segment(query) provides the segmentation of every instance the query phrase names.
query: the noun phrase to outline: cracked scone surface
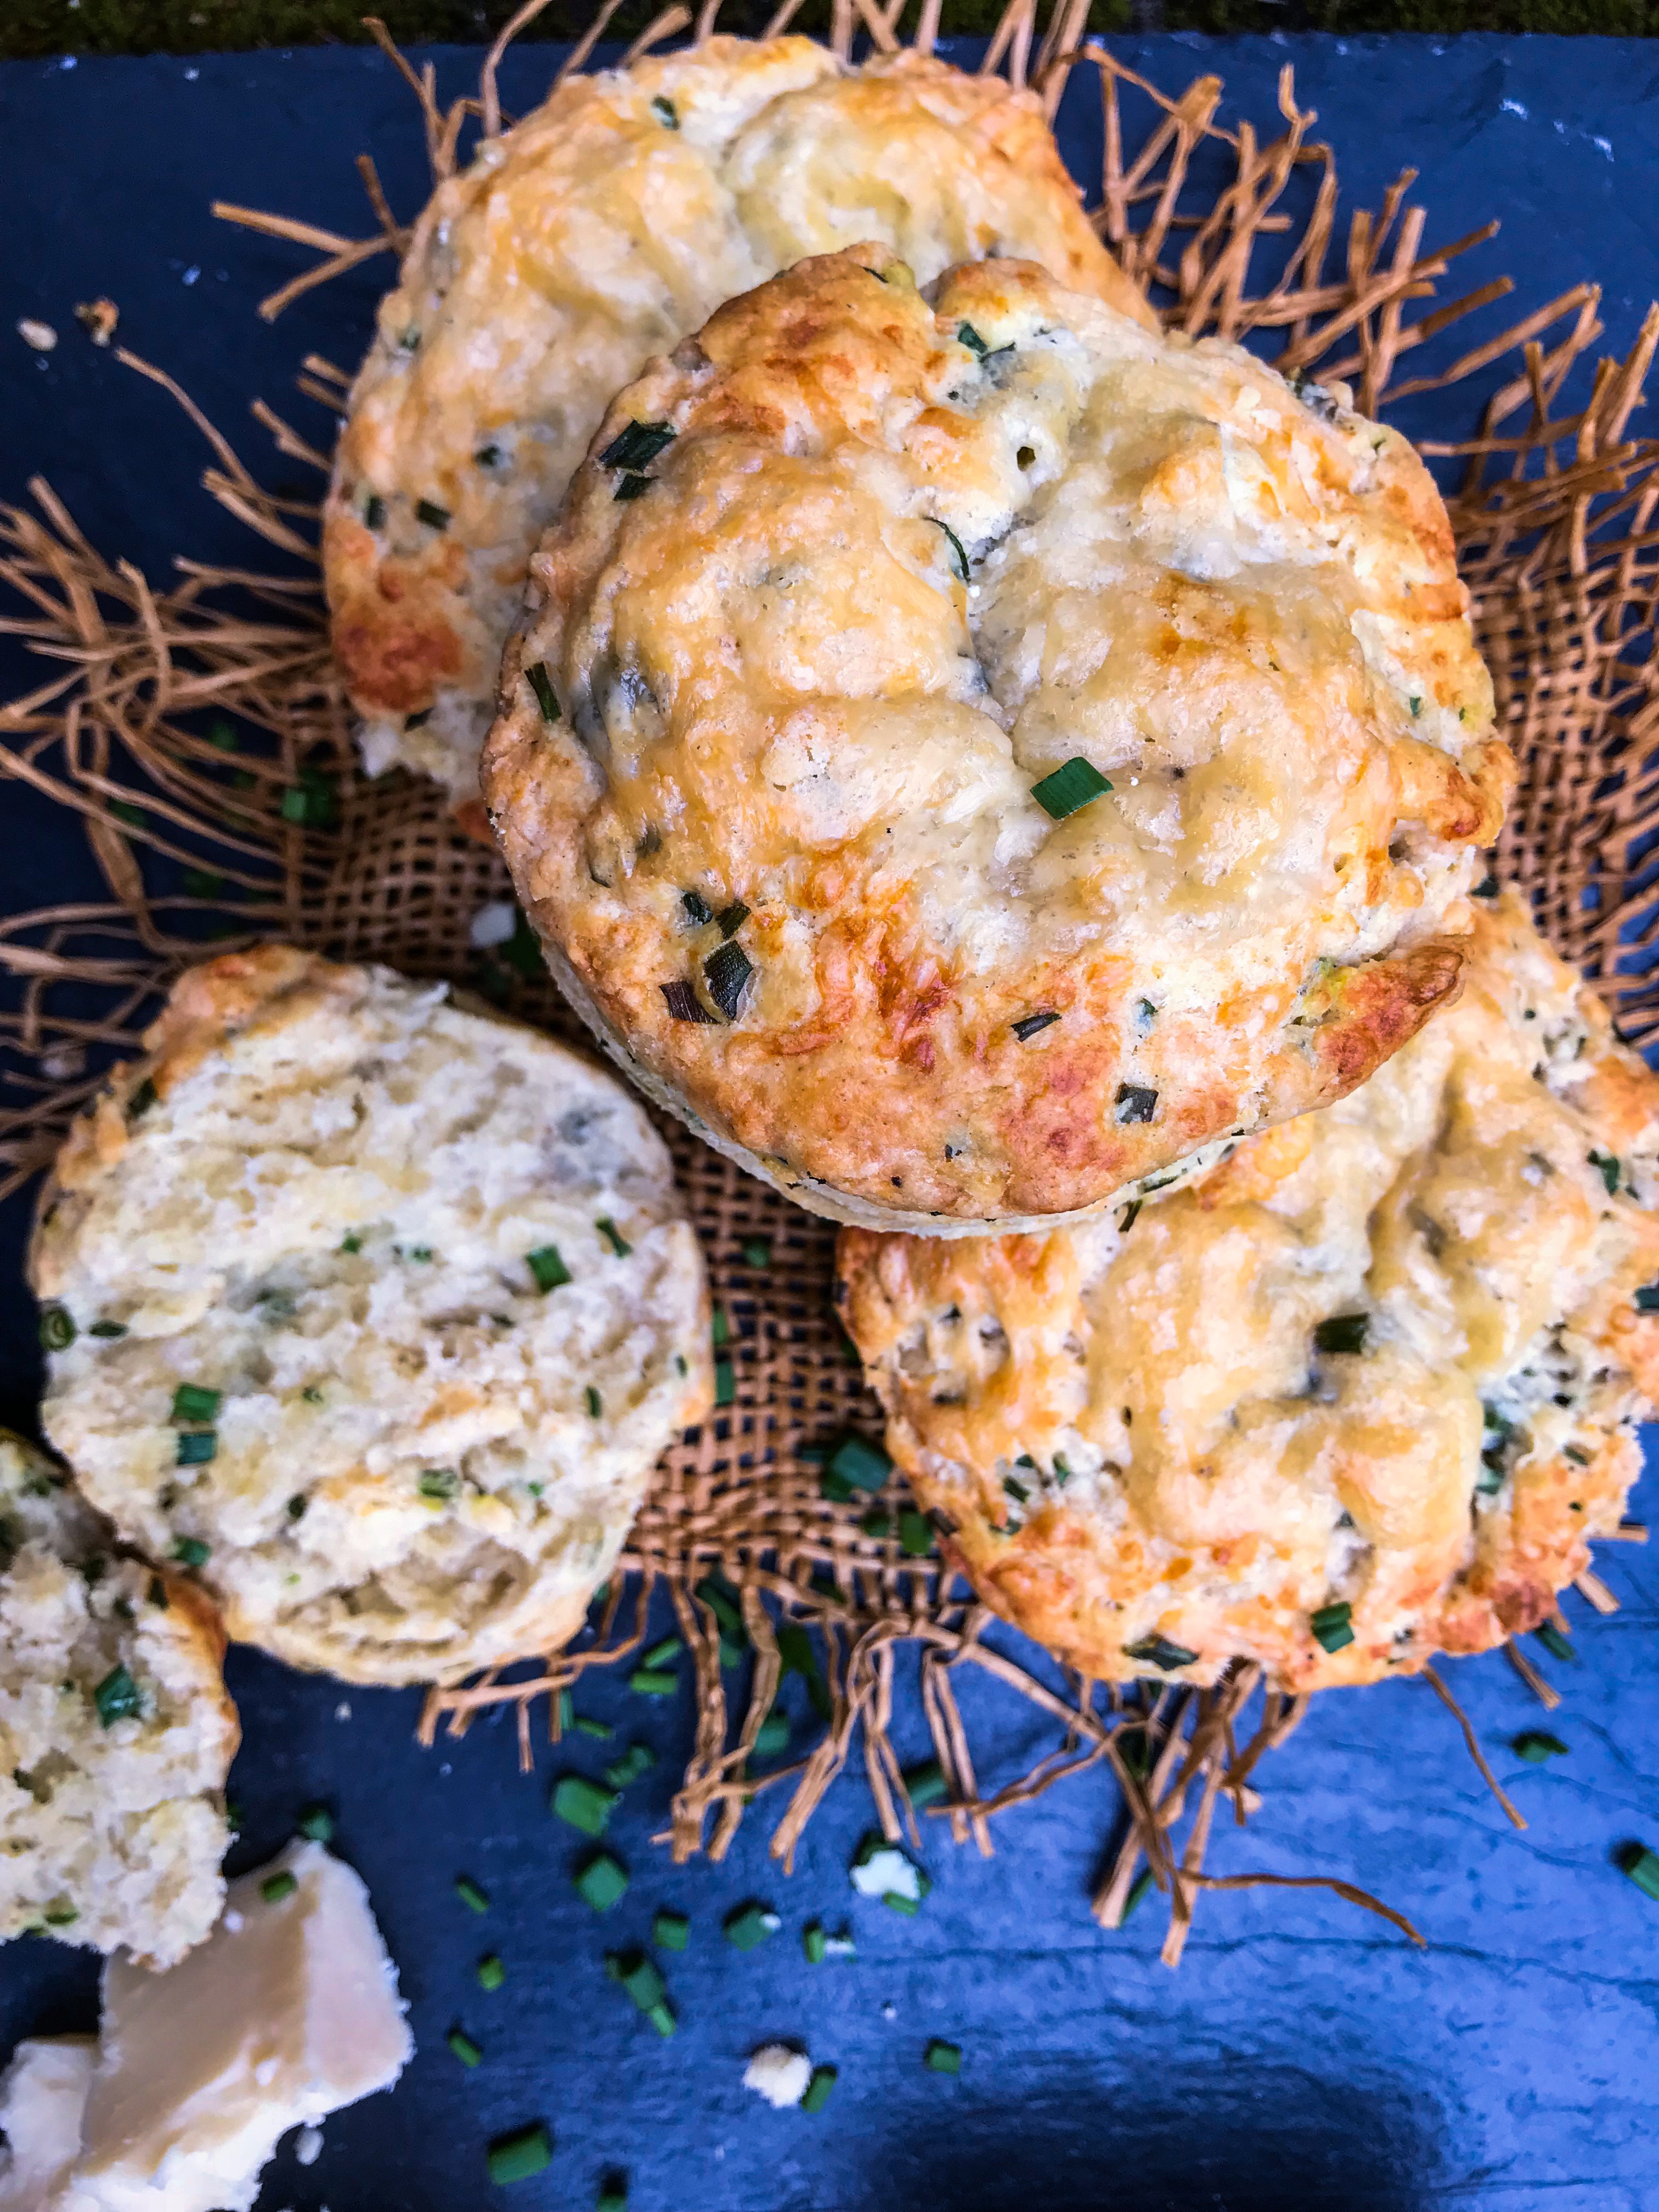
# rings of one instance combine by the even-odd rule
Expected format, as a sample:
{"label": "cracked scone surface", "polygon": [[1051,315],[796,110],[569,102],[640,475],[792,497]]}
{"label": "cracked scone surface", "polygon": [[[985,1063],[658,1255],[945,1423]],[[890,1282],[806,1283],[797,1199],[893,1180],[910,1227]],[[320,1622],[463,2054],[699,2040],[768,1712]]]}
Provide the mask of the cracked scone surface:
{"label": "cracked scone surface", "polygon": [[365,763],[375,773],[398,762],[440,780],[457,801],[476,803],[478,749],[490,718],[501,647],[519,607],[527,560],[613,393],[730,298],[803,257],[879,236],[929,278],[957,262],[1001,252],[1036,258],[1074,287],[1149,313],[1089,224],[1035,94],[911,52],[848,66],[809,39],[715,37],[687,52],[572,79],[437,190],[422,217],[352,394],[325,515],[325,559],[336,655],[360,715]]}
{"label": "cracked scone surface", "polygon": [[25,1442],[0,1431],[0,1942],[33,1928],[106,1952],[125,1946],[148,1965],[168,1967],[210,1931],[225,1895],[219,1864],[230,1842],[222,1794],[240,1731],[222,1676],[223,1637],[210,1606],[183,1577],[117,1553],[112,1529],[70,1489],[64,1471]]}
{"label": "cracked scone surface", "polygon": [[31,1261],[52,1351],[43,1419],[90,1498],[153,1557],[181,1557],[222,1610],[229,1632],[295,1664],[374,1684],[442,1679],[567,1640],[620,1549],[656,1457],[710,1400],[708,1301],[701,1257],[662,1144],[634,1100],[607,1074],[532,1029],[451,1003],[446,989],[272,945],[187,972],[135,1065],[70,1134]]}
{"label": "cracked scone surface", "polygon": [[896,258],[875,246],[805,263],[727,307],[614,403],[559,521],[538,550],[484,762],[484,797],[522,900],[568,992],[639,1079],[755,1170],[842,1219],[964,1233],[1085,1212],[1200,1149],[1340,1096],[1388,1057],[1455,988],[1475,847],[1496,835],[1514,771],[1472,637],[1443,505],[1410,445],[1315,392],[1305,399],[1242,349],[1157,334],[1023,264],[982,262],[949,273],[931,307]]}
{"label": "cracked scone surface", "polygon": [[1080,1231],[965,1245],[843,1232],[841,1312],[889,1413],[888,1442],[957,1559],[989,1604],[1093,1676],[1163,1674],[1206,1682],[1239,1654],[1294,1691],[1373,1680],[1494,1645],[1549,1617],[1556,1594],[1589,1564],[1589,1540],[1614,1528],[1642,1462],[1635,1429],[1659,1393],[1659,1296],[1637,1297],[1659,1273],[1659,1081],[1617,1040],[1601,1003],[1542,943],[1513,893],[1476,922],[1462,996],[1349,1098],[1242,1144],[1202,1186]]}

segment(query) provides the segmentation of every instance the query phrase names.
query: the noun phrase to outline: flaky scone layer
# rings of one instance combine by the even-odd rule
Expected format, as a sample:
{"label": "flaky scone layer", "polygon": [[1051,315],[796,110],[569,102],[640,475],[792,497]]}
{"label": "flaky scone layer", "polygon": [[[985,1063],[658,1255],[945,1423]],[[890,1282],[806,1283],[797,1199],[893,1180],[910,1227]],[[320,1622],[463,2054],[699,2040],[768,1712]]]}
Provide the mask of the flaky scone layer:
{"label": "flaky scone layer", "polygon": [[687,52],[570,80],[435,191],[422,217],[352,394],[325,516],[325,562],[336,654],[360,714],[365,763],[375,773],[398,762],[439,779],[459,802],[476,802],[478,748],[490,716],[501,647],[519,606],[527,560],[613,393],[726,301],[803,257],[878,236],[929,279],[957,261],[1011,252],[1038,259],[1069,284],[1145,316],[1148,312],[1086,220],[1035,94],[909,52],[849,66],[810,39],[714,37]]}
{"label": "flaky scone layer", "polygon": [[1409,443],[1224,344],[1161,336],[1022,263],[984,262],[950,272],[931,307],[896,256],[874,245],[805,263],[731,304],[617,398],[533,564],[523,628],[508,649],[483,781],[495,829],[556,975],[635,1077],[758,1172],[839,1218],[958,1233],[1080,1215],[1212,1145],[1340,1097],[1389,1055],[1455,988],[1474,848],[1497,834],[1511,780],[1439,495]]}
{"label": "flaky scone layer", "polygon": [[1641,1463],[1635,1429],[1659,1393],[1659,1081],[1615,1038],[1601,1003],[1542,943],[1511,894],[1477,923],[1462,997],[1346,1100],[1245,1142],[1201,1186],[1073,1232],[969,1243],[843,1232],[841,1311],[889,1412],[888,1442],[962,1568],[990,1605],[1089,1674],[1109,1680],[1160,1673],[1207,1683],[1236,1655],[1297,1692],[1421,1668],[1437,1652],[1477,1652],[1538,1624],[1589,1560],[1590,1540],[1613,1528]]}
{"label": "flaky scone layer", "polygon": [[711,1400],[707,1296],[702,1259],[663,1145],[635,1103],[607,1074],[539,1033],[375,968],[337,966],[286,945],[270,945],[186,972],[135,1065],[70,1135],[31,1259],[51,1349],[44,1422],[90,1498],[152,1557],[180,1559],[222,1610],[230,1633],[297,1664],[373,1684],[447,1678],[567,1640],[621,1547],[656,1457]]}

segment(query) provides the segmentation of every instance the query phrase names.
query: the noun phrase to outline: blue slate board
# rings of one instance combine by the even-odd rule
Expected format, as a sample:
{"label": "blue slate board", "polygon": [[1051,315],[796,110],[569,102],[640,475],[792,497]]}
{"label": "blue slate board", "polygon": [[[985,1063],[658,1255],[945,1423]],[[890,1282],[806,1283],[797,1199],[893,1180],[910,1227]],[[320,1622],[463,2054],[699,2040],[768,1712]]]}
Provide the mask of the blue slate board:
{"label": "blue slate board", "polygon": [[[316,2166],[275,2166],[261,2212],[447,2212],[590,2205],[606,2172],[625,2170],[635,2212],[1411,2212],[1453,2203],[1510,2212],[1655,2212],[1659,2206],[1659,1914],[1610,1860],[1628,1838],[1659,1842],[1658,1582],[1650,1553],[1623,1546],[1600,1563],[1626,1610],[1602,1623],[1571,1596],[1580,1663],[1556,1666],[1569,1758],[1541,1771],[1513,1758],[1508,1739],[1542,1716],[1501,1658],[1449,1670],[1488,1753],[1533,1825],[1513,1833],[1468,1765],[1451,1719],[1421,1684],[1325,1699],[1261,1774],[1266,1805],[1248,1834],[1218,1833],[1212,1869],[1340,1873],[1402,1906],[1431,1939],[1425,1954],[1326,1893],[1252,1892],[1205,1899],[1180,1973],[1159,1967],[1155,1911],[1103,1937],[1086,1906],[1114,1820],[1110,1784],[1092,1776],[1004,1820],[991,1861],[928,1838],[934,1892],[915,1922],[853,1898],[843,1869],[870,1814],[860,1780],[837,1786],[787,1879],[767,1857],[764,1804],[724,1866],[674,1869],[655,1844],[691,1723],[689,1694],[655,1705],[596,1686],[580,1702],[659,1752],[614,1826],[635,1886],[603,1922],[569,1888],[581,1841],[545,1809],[553,1773],[598,1770],[614,1748],[580,1737],[520,1778],[507,1723],[421,1752],[414,1695],[344,1691],[240,1652],[229,1669],[247,1738],[232,1783],[246,1824],[234,1865],[258,1863],[317,1798],[336,1808],[339,1847],[366,1875],[410,2000],[421,2054],[399,2087],[332,2121]],[[173,370],[268,477],[248,399],[262,392],[313,429],[289,380],[307,349],[355,362],[387,263],[310,298],[268,331],[252,303],[301,264],[293,249],[227,231],[206,212],[216,193],[353,231],[362,219],[350,154],[370,146],[399,210],[418,204],[423,167],[407,94],[372,52],[342,51],[7,67],[0,75],[6,261],[0,276],[0,495],[43,469],[96,543],[162,577],[173,551],[245,559],[246,540],[190,482],[202,450],[166,398],[82,342],[70,308],[101,290],[122,305],[121,339]],[[1338,148],[1347,204],[1366,204],[1409,161],[1437,241],[1502,214],[1505,234],[1468,259],[1468,282],[1511,270],[1528,307],[1588,274],[1603,281],[1608,346],[1625,347],[1659,283],[1659,50],[1636,41],[1153,38],[1115,42],[1121,58],[1171,91],[1203,69],[1227,79],[1227,110],[1270,127],[1283,63]],[[72,829],[9,785],[0,803],[0,896],[11,908],[98,890]],[[0,1951],[0,2039],[91,2023],[96,1974],[82,1954],[28,1940]],[[659,1903],[692,1916],[690,1948],[665,1963],[681,2031],[665,2045],[601,1972],[603,1948],[644,1939]],[[767,2036],[796,2037],[842,2075],[824,2115],[772,2114],[738,2086],[746,2053]],[[23,1208],[0,1224],[0,1414],[27,1421],[36,1384],[31,1313],[17,1284]],[[1012,1775],[1045,1741],[1028,1708],[975,1679],[963,1693],[971,1728]],[[483,2179],[486,2138],[536,2117],[554,2130],[555,2163],[540,2179],[497,2192]],[[750,1898],[775,1905],[784,1929],[744,1958],[720,1940],[722,1916]],[[806,1967],[799,1932],[809,1917],[855,1930],[857,1961]],[[507,105],[531,105],[550,70],[547,49],[520,48],[502,72]],[[1098,117],[1079,98],[1062,118],[1068,156],[1090,174]],[[64,341],[42,367],[11,336],[20,314],[52,320]],[[963,2045],[959,2080],[925,2072],[921,2052],[935,2034]],[[477,53],[438,49],[441,96],[473,82]],[[442,2040],[459,2021],[485,2047],[484,2064],[465,2074]],[[506,1986],[484,1995],[472,1969],[490,1948],[507,1961]],[[465,1871],[494,1899],[482,1920],[453,1898]],[[1409,422],[1464,428],[1468,402]],[[919,1717],[901,1750],[924,1754]]]}

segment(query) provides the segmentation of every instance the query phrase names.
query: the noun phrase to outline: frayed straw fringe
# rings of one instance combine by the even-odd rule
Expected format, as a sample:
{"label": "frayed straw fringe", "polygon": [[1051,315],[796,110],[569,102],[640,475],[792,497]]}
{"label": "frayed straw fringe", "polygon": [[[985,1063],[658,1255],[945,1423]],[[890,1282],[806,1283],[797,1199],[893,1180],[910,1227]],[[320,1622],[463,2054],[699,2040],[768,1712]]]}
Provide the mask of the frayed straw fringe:
{"label": "frayed straw fringe", "polygon": [[[831,1314],[832,1235],[684,1133],[666,1130],[732,1331],[737,1401],[665,1456],[594,1632],[574,1649],[428,1697],[421,1741],[510,1705],[522,1764],[533,1765],[532,1707],[559,1741],[568,1693],[588,1669],[623,1664],[642,1643],[652,1595],[665,1590],[697,1670],[696,1734],[665,1838],[676,1859],[726,1854],[755,1797],[782,1800],[770,1848],[787,1867],[815,1810],[859,1743],[883,1834],[919,1844],[924,1832],[892,1740],[898,1656],[920,1653],[920,1699],[946,1790],[927,1819],[988,1852],[992,1820],[1076,1775],[1109,1766],[1121,1796],[1125,1827],[1094,1901],[1102,1927],[1116,1928],[1151,1882],[1169,1903],[1164,1962],[1178,1962],[1203,1889],[1322,1887],[1424,1940],[1399,1912],[1332,1875],[1208,1875],[1203,1864],[1218,1807],[1241,1826],[1258,1809],[1257,1769],[1307,1711],[1238,1662],[1210,1689],[1139,1683],[1126,1692],[1023,1663],[987,1639],[991,1614],[890,1536],[892,1500],[828,1503],[802,1446],[878,1419]],[[1036,93],[1051,118],[1073,78],[1092,76],[1102,104],[1104,155],[1097,226],[1175,327],[1237,338],[1276,332],[1285,372],[1352,381],[1367,412],[1504,368],[1473,437],[1424,449],[1465,465],[1450,509],[1477,629],[1524,781],[1498,854],[1562,951],[1601,979],[1639,1041],[1659,1030],[1659,985],[1622,980],[1659,938],[1659,916],[1632,856],[1659,826],[1659,676],[1650,656],[1659,591],[1659,446],[1628,433],[1659,338],[1656,309],[1624,362],[1601,361],[1583,404],[1560,413],[1568,379],[1601,334],[1596,287],[1581,283],[1431,375],[1399,374],[1422,346],[1513,289],[1503,277],[1436,307],[1440,280],[1497,226],[1429,248],[1409,170],[1338,238],[1336,160],[1281,72],[1277,136],[1218,125],[1221,81],[1205,76],[1172,99],[1084,36],[1087,0],[1060,0],[1041,25],[1035,0],[1012,0],[982,64]],[[0,920],[0,964],[18,987],[0,1020],[0,1197],[35,1176],[181,967],[202,955],[204,909],[227,945],[277,933],[331,953],[471,982],[554,1030],[576,1034],[549,986],[467,951],[471,916],[511,890],[499,860],[457,832],[436,790],[396,775],[371,784],[358,773],[322,607],[315,502],[275,498],[165,372],[123,352],[184,408],[210,447],[206,488],[296,572],[177,562],[181,581],[161,594],[129,563],[106,563],[40,478],[31,509],[0,507],[0,574],[21,611],[0,623],[46,665],[41,683],[0,709],[1,769],[81,816],[111,898]],[[222,202],[219,216],[320,257],[260,304],[267,319],[318,284],[410,242],[367,155],[357,161],[374,225],[362,239]],[[376,18],[368,26],[417,100],[434,182],[455,173],[469,124],[489,137],[510,125],[496,88],[501,55],[544,3],[529,0],[489,50],[476,94],[440,108],[433,65],[410,66]],[[1027,1773],[985,1791],[956,1695],[964,1666],[1021,1695],[1054,1726],[1058,1741]],[[804,1672],[825,1726],[807,1756],[759,1775],[750,1771],[759,1730],[787,1672]],[[835,0],[831,46],[896,51],[904,0]],[[713,33],[719,0],[660,14],[629,51]],[[155,898],[139,866],[144,850],[209,874],[192,896]],[[351,378],[314,353],[297,379],[300,393],[337,417]],[[326,472],[329,455],[261,401],[253,412],[282,454]],[[1231,178],[1196,207],[1194,160],[1205,149],[1231,162]],[[1444,1681],[1428,1670],[1487,1784],[1517,1824]],[[750,1664],[746,1694],[728,1696],[721,1662],[740,1638]],[[941,33],[941,0],[924,0],[909,45],[928,52]],[[611,19],[611,0],[559,74],[584,70]],[[1547,1706],[1559,1696],[1512,1642],[1510,1658]],[[1255,281],[1258,244],[1282,245],[1272,284]],[[204,737],[216,712],[260,734],[246,750],[228,726]],[[1613,1601],[1589,1571],[1577,1588],[1599,1611]],[[772,1246],[764,1273],[743,1258],[757,1237]],[[292,797],[325,792],[320,821]]]}

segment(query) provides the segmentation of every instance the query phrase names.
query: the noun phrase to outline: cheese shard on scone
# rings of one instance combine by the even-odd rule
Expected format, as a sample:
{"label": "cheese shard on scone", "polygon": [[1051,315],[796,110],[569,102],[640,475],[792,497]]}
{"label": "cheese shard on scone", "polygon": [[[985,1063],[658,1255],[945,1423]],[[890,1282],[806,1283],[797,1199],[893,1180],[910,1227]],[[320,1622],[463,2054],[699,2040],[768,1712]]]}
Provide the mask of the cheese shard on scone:
{"label": "cheese shard on scone", "polygon": [[1444,503],[1409,441],[1229,343],[1158,332],[1021,260],[965,264],[924,295],[901,259],[875,242],[796,267],[726,306],[617,397],[538,554],[482,769],[487,808],[560,986],[638,1083],[752,1171],[836,1218],[939,1236],[1054,1224],[1151,1189],[1212,1147],[1344,1095],[1455,994],[1479,848],[1498,835],[1514,771],[1474,640]]}
{"label": "cheese shard on scone", "polygon": [[708,1296],[700,1251],[665,1148],[636,1102],[608,1073],[528,1026],[453,1001],[448,988],[270,945],[187,971],[146,1041],[149,1051],[71,1131],[31,1257],[49,1356],[43,1421],[89,1498],[149,1557],[171,1562],[220,1609],[228,1632],[295,1664],[373,1684],[448,1678],[567,1641],[618,1553],[657,1457],[712,1398]]}
{"label": "cheese shard on scone", "polygon": [[283,2136],[392,2084],[414,2052],[404,2006],[361,1879],[318,1843],[300,1843],[231,1887],[225,1915],[208,1942],[170,1973],[151,1976],[116,1960],[106,1969],[100,2054],[87,2090],[78,2153],[50,2212],[246,2212],[258,2197],[260,2175]]}
{"label": "cheese shard on scone", "polygon": [[876,236],[927,277],[961,260],[1000,252],[1037,259],[1067,283],[1150,319],[1150,311],[1094,231],[1061,161],[1037,93],[917,53],[878,54],[854,66],[809,39],[713,36],[689,50],[570,79],[439,186],[416,223],[396,288],[380,303],[376,338],[353,387],[325,512],[324,555],[335,656],[362,720],[362,751],[372,774],[399,763],[433,776],[476,813],[479,744],[490,720],[501,647],[516,614],[529,557],[614,392],[729,299],[804,257]]}
{"label": "cheese shard on scone", "polygon": [[121,1552],[112,1528],[73,1488],[67,1470],[20,1438],[0,1431],[0,1942],[28,1931],[107,1952],[124,1946],[155,1966],[170,1966],[211,1929],[225,1894],[220,1864],[229,1841],[222,1792],[240,1729],[222,1674],[224,1636],[215,1610],[174,1560],[160,1571]]}
{"label": "cheese shard on scone", "polygon": [[46,2212],[59,2201],[59,2193],[79,2153],[83,2110],[97,2055],[97,2039],[88,2035],[28,2039],[19,2044],[0,2083],[0,2212]]}
{"label": "cheese shard on scone", "polygon": [[967,1243],[843,1232],[839,1312],[888,1411],[888,1443],[956,1562],[988,1605],[1092,1677],[1212,1680],[1237,1656],[1296,1692],[1419,1670],[1438,1654],[1485,1650],[1551,1618],[1559,1593],[1589,1565],[1591,1542],[1614,1531],[1642,1461],[1636,1428],[1659,1399],[1659,1080],[1617,1036],[1600,1001],[1537,935],[1516,894],[1478,906],[1462,996],[1347,1099],[1246,1142],[1198,1186],[1072,1231]]}

